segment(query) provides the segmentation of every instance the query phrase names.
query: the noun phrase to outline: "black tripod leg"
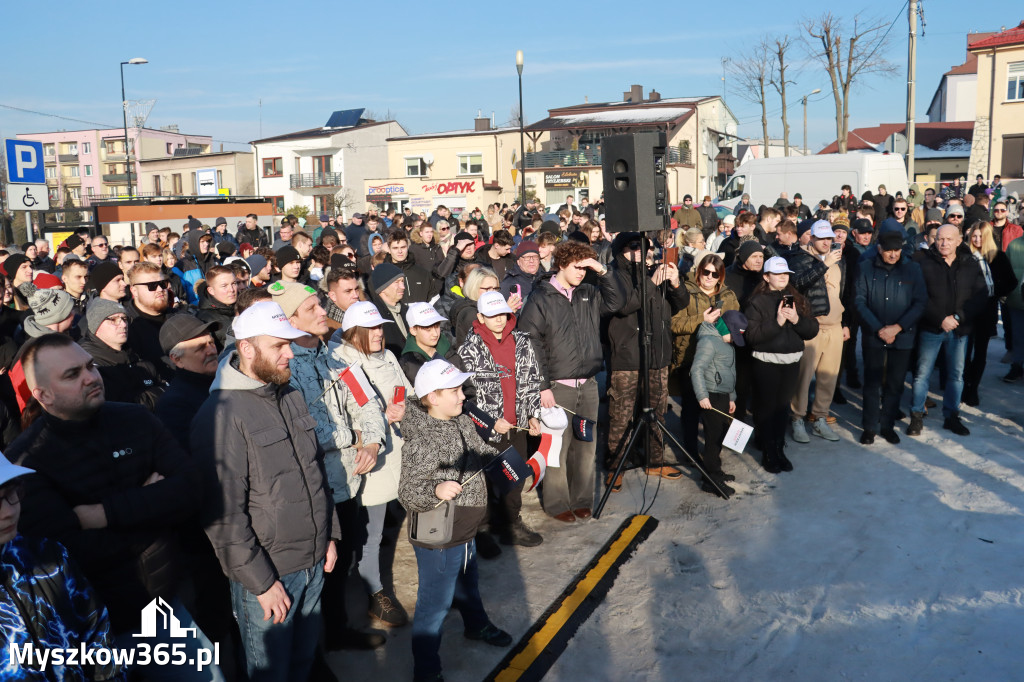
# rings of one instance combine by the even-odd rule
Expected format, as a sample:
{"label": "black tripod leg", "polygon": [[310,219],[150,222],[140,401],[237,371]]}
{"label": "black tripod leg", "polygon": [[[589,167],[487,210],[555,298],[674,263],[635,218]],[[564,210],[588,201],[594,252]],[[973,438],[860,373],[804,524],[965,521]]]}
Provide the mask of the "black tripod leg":
{"label": "black tripod leg", "polygon": [[659,421],[655,423],[661,430],[683,453],[693,464],[696,469],[700,472],[706,481],[710,481],[715,488],[719,491],[724,498],[728,499],[729,495],[724,492],[719,486],[716,480],[708,475],[694,457],[685,449],[668,429],[665,425]]}
{"label": "black tripod leg", "polygon": [[632,451],[636,441],[642,430],[646,430],[643,418],[638,415],[633,422],[631,435],[624,451],[620,458],[617,466],[606,486],[601,498],[593,513],[593,518],[599,519],[603,509],[611,493],[615,482],[622,471],[628,458]]}

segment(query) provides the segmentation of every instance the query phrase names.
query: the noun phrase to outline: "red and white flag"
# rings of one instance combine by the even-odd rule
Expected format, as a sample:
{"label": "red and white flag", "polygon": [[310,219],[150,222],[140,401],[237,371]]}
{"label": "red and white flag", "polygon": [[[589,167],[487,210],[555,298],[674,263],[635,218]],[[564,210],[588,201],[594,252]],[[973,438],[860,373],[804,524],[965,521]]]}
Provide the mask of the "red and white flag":
{"label": "red and white flag", "polygon": [[354,363],[342,371],[339,378],[345,384],[352,394],[359,406],[364,406],[374,395],[374,391],[368,379],[358,363]]}

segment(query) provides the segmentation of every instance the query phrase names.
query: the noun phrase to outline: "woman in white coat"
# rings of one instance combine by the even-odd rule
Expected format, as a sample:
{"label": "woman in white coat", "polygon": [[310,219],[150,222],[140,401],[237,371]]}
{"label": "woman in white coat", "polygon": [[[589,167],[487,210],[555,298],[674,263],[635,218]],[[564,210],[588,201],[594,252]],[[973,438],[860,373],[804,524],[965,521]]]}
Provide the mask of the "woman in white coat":
{"label": "woman in white coat", "polygon": [[[330,345],[331,359],[339,361],[339,367],[359,364],[370,384],[367,390],[368,398],[376,402],[386,417],[386,441],[379,453],[375,468],[365,475],[358,497],[367,514],[367,536],[358,565],[359,574],[370,588],[369,614],[389,626],[397,627],[408,623],[408,616],[393,593],[383,587],[380,569],[380,550],[386,509],[389,502],[397,499],[401,467],[402,440],[400,423],[405,413],[405,399],[412,397],[413,390],[395,356],[383,346],[383,325],[392,322],[383,318],[372,303],[364,301],[353,304],[346,312],[342,328],[342,343]],[[400,386],[405,395],[402,400],[395,402],[396,390]]]}

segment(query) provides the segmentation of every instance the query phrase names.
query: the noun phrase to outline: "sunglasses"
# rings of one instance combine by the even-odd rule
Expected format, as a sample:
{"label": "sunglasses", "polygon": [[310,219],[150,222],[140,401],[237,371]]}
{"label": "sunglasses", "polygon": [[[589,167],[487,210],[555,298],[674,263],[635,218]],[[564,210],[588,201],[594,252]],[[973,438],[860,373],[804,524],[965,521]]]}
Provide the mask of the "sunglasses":
{"label": "sunglasses", "polygon": [[166,280],[159,280],[157,281],[133,284],[132,286],[142,286],[147,288],[149,292],[154,292],[159,289],[169,289],[170,283]]}
{"label": "sunglasses", "polygon": [[704,269],[702,272],[702,276],[709,277],[717,277],[718,273],[717,269]]}
{"label": "sunglasses", "polygon": [[451,228],[449,227],[442,227],[437,229],[441,232],[446,232],[450,231]]}
{"label": "sunglasses", "polygon": [[894,211],[899,212],[906,212],[908,208],[904,207],[896,207],[895,206]]}
{"label": "sunglasses", "polygon": [[993,212],[996,213],[1006,213],[1007,211],[1007,209],[994,209]]}
{"label": "sunglasses", "polygon": [[108,247],[108,243],[103,242],[105,243],[97,243],[92,245],[93,248],[106,248]]}
{"label": "sunglasses", "polygon": [[953,214],[946,217],[951,220],[953,219],[962,220],[963,216],[957,214]]}

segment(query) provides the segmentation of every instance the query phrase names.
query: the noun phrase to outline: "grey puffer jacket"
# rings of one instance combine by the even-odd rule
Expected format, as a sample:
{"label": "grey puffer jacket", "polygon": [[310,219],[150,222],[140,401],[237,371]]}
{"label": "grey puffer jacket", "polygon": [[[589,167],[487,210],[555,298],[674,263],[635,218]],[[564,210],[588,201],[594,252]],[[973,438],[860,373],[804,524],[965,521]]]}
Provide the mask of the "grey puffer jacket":
{"label": "grey puffer jacket", "polygon": [[711,392],[728,394],[731,401],[736,399],[736,390],[735,350],[731,344],[726,342],[714,325],[703,322],[698,330],[696,352],[690,374],[695,394],[698,401],[708,398]]}
{"label": "grey puffer jacket", "polygon": [[267,591],[280,576],[309,568],[324,560],[329,540],[339,538],[339,527],[324,469],[324,452],[317,439],[315,419],[309,414],[301,393],[289,385],[265,384],[240,372],[237,351],[230,351],[220,363],[210,394],[194,419],[191,432],[191,451],[204,475],[205,485],[202,518],[206,531],[226,576],[257,596]]}
{"label": "grey puffer jacket", "polygon": [[[504,404],[501,382],[503,372],[509,370],[499,365],[478,331],[474,328],[458,351],[465,371],[476,373],[469,381],[476,390],[474,403],[492,418],[497,419],[502,417]],[[532,342],[527,334],[518,330],[511,331],[515,346],[515,365],[513,369],[516,382],[516,425],[525,428],[531,418],[540,417],[540,386],[543,379]],[[497,441],[503,437],[495,431],[490,440]]]}

